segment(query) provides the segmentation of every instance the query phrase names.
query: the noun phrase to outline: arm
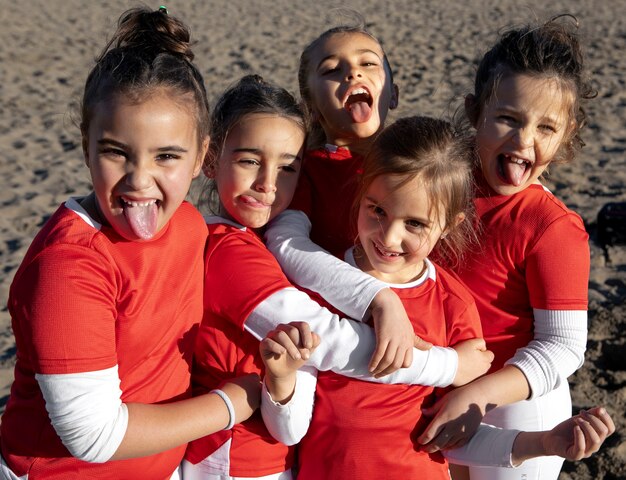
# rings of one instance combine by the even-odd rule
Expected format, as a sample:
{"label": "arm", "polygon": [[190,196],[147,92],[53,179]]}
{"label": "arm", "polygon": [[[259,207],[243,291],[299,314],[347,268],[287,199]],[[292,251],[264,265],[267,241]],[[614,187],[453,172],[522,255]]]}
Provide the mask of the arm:
{"label": "arm", "polygon": [[260,389],[258,376],[242,377],[224,385],[221,389],[231,401],[231,409],[218,394],[210,393],[194,398],[168,404],[155,405],[132,403],[122,403],[116,366],[107,370],[74,374],[50,375],[37,375],[37,380],[41,388],[52,424],[63,443],[73,456],[84,461],[99,463],[154,454],[179,446],[197,438],[222,430],[232,422],[238,423],[249,417],[257,406]]}
{"label": "arm", "polygon": [[[301,323],[284,325],[273,331],[260,343],[260,353],[265,365],[265,378],[262,389],[261,412],[268,431],[276,439],[287,445],[294,445],[300,441],[307,431],[311,420],[317,379],[317,369],[303,365],[310,352],[316,348],[320,340],[318,336],[313,333],[310,344],[310,348],[303,348],[302,331],[308,329],[308,324]],[[296,360],[288,353],[288,349],[297,348],[302,354]]]}
{"label": "arm", "polygon": [[604,408],[592,408],[559,424],[550,431],[528,432],[500,429],[483,423],[469,442],[461,448],[442,451],[444,455],[451,463],[468,466],[479,465],[505,467],[517,467],[526,460],[542,456],[556,455],[572,461],[588,457],[599,449],[605,439],[616,430],[612,420]]}
{"label": "arm", "polygon": [[320,294],[332,305],[354,319],[361,320],[369,316],[369,308],[377,293],[383,289],[388,288],[386,284],[364,273],[330,254],[310,240],[311,223],[302,211],[287,210],[274,219],[269,225],[265,233],[266,246],[277,259],[288,278],[296,284]]}
{"label": "arm", "polygon": [[363,323],[341,318],[322,307],[304,293],[294,288],[286,288],[275,293],[257,305],[244,323],[244,328],[260,340],[280,324],[296,321],[304,321],[322,338],[321,343],[309,360],[309,364],[320,370],[329,370],[354,378],[382,383],[397,383],[446,386],[453,382],[457,373],[458,359],[456,352],[451,348],[435,347],[427,351],[414,349],[413,362],[409,368],[399,370],[392,374],[381,378],[374,377],[368,370],[368,361],[375,347],[375,336],[372,328]]}

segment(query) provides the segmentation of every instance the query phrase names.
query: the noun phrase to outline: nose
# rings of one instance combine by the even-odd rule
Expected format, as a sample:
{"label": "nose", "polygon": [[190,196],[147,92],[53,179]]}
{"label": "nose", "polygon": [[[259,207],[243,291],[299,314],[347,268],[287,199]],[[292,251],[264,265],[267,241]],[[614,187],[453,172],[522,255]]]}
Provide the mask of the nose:
{"label": "nose", "polygon": [[381,224],[380,228],[381,232],[381,236],[380,239],[383,246],[389,248],[399,245],[401,242],[401,234],[399,225],[395,222]]}
{"label": "nose", "polygon": [[255,183],[254,187],[256,191],[265,193],[269,193],[274,192],[277,190],[276,186],[277,174],[264,168],[260,170]]}
{"label": "nose", "polygon": [[532,146],[534,142],[534,135],[531,128],[524,127],[520,127],[516,132],[515,139],[518,145],[522,148],[528,148]]}
{"label": "nose", "polygon": [[353,65],[349,67],[347,74],[347,78],[348,80],[352,80],[356,78],[360,78],[362,77],[362,73],[360,67],[357,65]]}
{"label": "nose", "polygon": [[135,191],[147,190],[151,186],[154,179],[152,169],[148,162],[139,160],[132,162],[127,162],[126,173],[126,184]]}

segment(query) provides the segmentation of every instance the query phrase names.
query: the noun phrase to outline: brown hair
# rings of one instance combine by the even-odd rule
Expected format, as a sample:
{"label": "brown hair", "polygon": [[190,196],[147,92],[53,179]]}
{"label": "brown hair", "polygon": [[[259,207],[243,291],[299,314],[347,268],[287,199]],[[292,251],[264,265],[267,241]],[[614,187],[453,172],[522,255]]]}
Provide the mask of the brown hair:
{"label": "brown hair", "polygon": [[[218,100],[214,108],[211,120],[210,142],[204,168],[205,174],[211,177],[230,131],[247,115],[258,114],[276,115],[290,120],[300,127],[306,136],[308,129],[308,120],[301,106],[291,94],[283,88],[267,82],[259,75],[246,75],[224,92]],[[219,201],[214,182],[210,182],[206,190],[205,195],[209,209],[213,212],[217,212]]]}
{"label": "brown hair", "polygon": [[121,15],[116,32],[96,60],[96,64],[87,77],[81,104],[81,118],[80,127],[84,139],[87,135],[92,115],[97,104],[118,94],[122,94],[136,101],[160,88],[171,89],[177,97],[192,95],[198,124],[197,128],[200,143],[209,133],[209,108],[202,75],[193,63],[194,54],[191,50],[189,29],[182,22],[168,14],[164,6],[155,12],[144,8],[130,9]]}
{"label": "brown hair", "polygon": [[[313,102],[309,89],[308,82],[308,76],[310,72],[310,64],[312,53],[320,44],[333,35],[358,34],[366,35],[378,43],[383,51],[383,63],[390,80],[390,84],[393,85],[393,73],[387,56],[382,46],[382,42],[366,29],[364,19],[354,11],[349,12],[358,19],[353,25],[340,25],[326,30],[306,46],[302,52],[300,59],[298,71],[298,83],[301,97],[308,115],[312,112]],[[309,142],[312,147],[317,147],[325,143],[325,134],[319,122],[312,122],[310,131]]]}
{"label": "brown hair", "polygon": [[[456,266],[467,249],[478,241],[473,225],[474,214],[473,205],[473,179],[472,170],[474,149],[471,137],[460,127],[453,126],[450,122],[428,117],[415,116],[402,118],[387,127],[378,135],[365,159],[360,192],[357,198],[357,203],[363,197],[374,180],[381,175],[393,175],[407,177],[400,185],[404,185],[418,177],[430,200],[431,213],[443,205],[445,215],[444,226],[448,231],[446,236],[441,238],[434,251],[439,260],[450,266]],[[465,220],[457,224],[459,214],[465,214]]]}
{"label": "brown hair", "polygon": [[512,74],[519,74],[556,79],[564,90],[572,93],[573,100],[568,113],[572,126],[553,162],[569,162],[584,145],[579,133],[586,123],[586,115],[582,103],[598,95],[586,78],[583,55],[577,33],[578,23],[576,18],[570,15],[560,15],[541,25],[527,25],[504,32],[497,43],[485,54],[479,64],[475,79],[474,94],[474,102],[470,109],[470,119],[474,124],[480,113],[481,108],[490,100],[503,77]]}

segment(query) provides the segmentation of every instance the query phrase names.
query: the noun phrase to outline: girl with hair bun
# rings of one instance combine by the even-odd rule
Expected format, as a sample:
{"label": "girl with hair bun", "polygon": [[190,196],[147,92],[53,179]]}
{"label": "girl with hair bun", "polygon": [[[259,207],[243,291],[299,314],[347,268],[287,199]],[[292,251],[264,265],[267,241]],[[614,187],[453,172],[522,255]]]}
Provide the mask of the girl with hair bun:
{"label": "girl with hair bun", "polygon": [[192,399],[189,385],[194,332],[202,316],[203,253],[208,231],[200,214],[184,200],[193,178],[199,174],[208,147],[209,111],[202,76],[194,65],[188,28],[161,8],[157,11],[133,8],[122,15],[116,32],[87,78],[82,101],[81,128],[84,157],[94,188],[88,196],[70,198],[57,210],[35,238],[12,282],[8,304],[17,346],[15,379],[2,421],[0,477],[14,479],[128,478],[163,479],[174,477],[188,442],[247,418],[255,408],[259,393],[258,377],[253,375],[223,384],[220,389]]}

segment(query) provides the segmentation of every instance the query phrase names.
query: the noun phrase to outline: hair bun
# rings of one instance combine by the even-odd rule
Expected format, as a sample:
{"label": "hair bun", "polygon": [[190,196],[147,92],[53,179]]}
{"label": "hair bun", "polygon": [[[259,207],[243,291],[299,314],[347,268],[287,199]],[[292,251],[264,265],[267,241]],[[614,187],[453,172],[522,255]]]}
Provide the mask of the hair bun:
{"label": "hair bun", "polygon": [[151,11],[146,8],[135,8],[128,11],[120,18],[116,32],[104,52],[111,48],[128,49],[135,50],[149,56],[155,56],[161,53],[169,53],[183,56],[189,62],[193,61],[194,55],[191,49],[190,33],[187,27],[180,21],[167,13],[166,7],[160,7],[158,11]]}

